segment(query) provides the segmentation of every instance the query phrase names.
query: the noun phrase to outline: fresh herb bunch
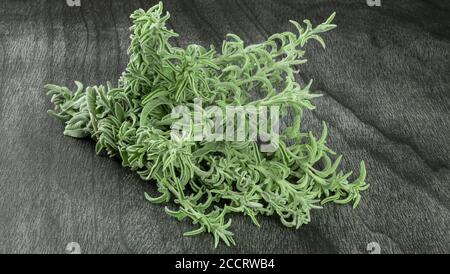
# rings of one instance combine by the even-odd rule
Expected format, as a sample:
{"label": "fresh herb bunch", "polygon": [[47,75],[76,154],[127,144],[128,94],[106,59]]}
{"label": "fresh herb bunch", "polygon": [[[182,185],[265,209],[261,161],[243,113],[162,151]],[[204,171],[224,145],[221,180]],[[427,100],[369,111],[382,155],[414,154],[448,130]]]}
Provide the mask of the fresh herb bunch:
{"label": "fresh herb bunch", "polygon": [[[232,212],[246,214],[259,227],[258,215],[277,215],[285,226],[298,228],[310,221],[310,210],[329,202],[340,204],[352,203],[355,208],[361,199],[360,192],[368,187],[365,181],[366,173],[363,161],[360,165],[360,176],[350,184],[349,177],[352,172],[345,173],[337,170],[341,157],[334,157],[335,153],[326,146],[327,129],[324,122],[321,137],[316,138],[312,132],[300,133],[300,125],[303,109],[314,110],[310,100],[318,95],[309,93],[311,82],[303,88],[295,80],[295,68],[305,62],[303,47],[311,39],[318,41],[325,48],[324,41],[318,35],[336,27],[332,22],[334,13],[323,23],[313,28],[309,20],[304,20],[305,28],[295,21],[291,21],[299,33],[286,32],[272,35],[263,43],[246,46],[237,35],[229,34],[223,43],[220,54],[212,45],[209,49],[193,44],[183,48],[172,46],[168,40],[179,35],[166,27],[169,13],[163,14],[163,7],[160,3],[146,11],[138,9],[131,16],[133,22],[128,66],[118,82],[118,87],[106,86],[95,86],[84,88],[81,83],[76,82],[77,88],[74,92],[65,87],[47,84],[48,93],[56,107],[48,113],[66,122],[65,135],[78,138],[91,137],[96,141],[96,154],[105,150],[110,157],[119,156],[124,166],[136,171],[145,180],[155,182],[161,195],[155,198],[145,193],[146,199],[154,203],[176,204],[176,209],[165,208],[166,213],[180,220],[189,218],[198,228],[183,235],[191,236],[206,232],[213,234],[216,247],[221,239],[226,245],[235,244],[227,215]],[[279,106],[284,116],[291,112],[294,118],[291,126],[284,129],[280,137],[278,149],[272,153],[262,153],[255,141],[242,142],[173,140],[170,135],[171,109],[180,104],[190,105],[195,98],[201,98],[204,105],[235,106]],[[249,94],[256,91],[263,94],[263,99],[253,100]]]}

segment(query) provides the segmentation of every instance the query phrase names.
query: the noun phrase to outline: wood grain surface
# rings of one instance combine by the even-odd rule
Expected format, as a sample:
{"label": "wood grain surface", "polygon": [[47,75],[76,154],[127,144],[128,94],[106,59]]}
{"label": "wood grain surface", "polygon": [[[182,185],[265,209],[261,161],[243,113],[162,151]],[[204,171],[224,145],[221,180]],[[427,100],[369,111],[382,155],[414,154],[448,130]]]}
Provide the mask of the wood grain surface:
{"label": "wood grain surface", "polygon": [[306,114],[303,128],[319,133],[322,119],[329,124],[329,145],[344,156],[343,169],[357,169],[360,160],[366,160],[370,189],[364,193],[360,206],[354,210],[347,206],[329,205],[312,213],[312,222],[295,231],[282,226],[277,218],[260,218],[262,227],[258,229],[245,217],[233,216],[233,228],[238,246],[214,248],[209,234],[187,239],[182,233],[193,228],[188,222],[179,222],[164,213],[163,206],[150,204],[144,200],[144,191],[155,192],[154,185],[142,181],[131,171],[121,167],[119,161],[94,155],[94,142],[63,137],[63,124],[45,114],[51,105],[43,87],[47,82],[74,87],[74,79],[90,85],[116,82],[127,62],[126,50],[129,42],[130,13],[137,8],[150,8],[156,1],[81,0],[81,7],[69,7],[64,0],[1,0],[0,5],[0,253],[64,253],[68,242],[78,242],[82,253],[269,253],[368,253],[367,246],[370,242],[379,243],[382,253],[450,253],[450,5],[448,1],[381,1],[382,7],[369,7],[364,0],[332,0],[164,1],[172,16],[169,26],[181,35],[176,44],[183,46],[193,43],[218,45],[229,31],[238,34],[248,43],[260,42],[273,33],[292,29],[288,20],[311,19],[316,25],[336,10],[338,29],[324,35],[327,50],[312,42],[307,48],[308,63],[302,66],[299,81],[314,79],[313,89],[325,95],[315,100],[317,109]]}

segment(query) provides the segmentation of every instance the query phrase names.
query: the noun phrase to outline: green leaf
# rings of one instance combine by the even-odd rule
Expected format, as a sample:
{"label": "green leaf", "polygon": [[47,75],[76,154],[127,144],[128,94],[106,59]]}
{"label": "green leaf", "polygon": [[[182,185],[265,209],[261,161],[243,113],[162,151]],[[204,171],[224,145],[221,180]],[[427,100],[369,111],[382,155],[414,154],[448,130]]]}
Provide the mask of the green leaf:
{"label": "green leaf", "polygon": [[[139,9],[132,13],[131,39],[128,50],[129,57],[128,64],[115,87],[109,84],[84,88],[79,81],[74,89],[51,84],[44,86],[54,108],[47,113],[65,122],[64,134],[76,138],[90,137],[96,141],[95,152],[100,155],[103,150],[111,157],[120,157],[123,165],[137,172],[141,178],[156,186],[161,195],[153,198],[146,191],[143,196],[150,202],[164,204],[166,213],[180,221],[186,219],[198,227],[182,235],[191,236],[206,233],[212,234],[215,248],[221,242],[229,246],[236,244],[231,229],[230,214],[242,214],[249,217],[255,225],[260,226],[256,217],[276,215],[284,226],[298,228],[310,222],[312,210],[328,202],[343,204],[352,203],[355,208],[361,201],[361,192],[368,188],[365,163],[361,162],[359,176],[352,182],[348,181],[352,172],[342,172],[339,167],[341,160],[327,145],[327,127],[324,121],[321,137],[317,140],[312,132],[303,132],[301,124],[304,112],[316,108],[311,101],[321,95],[312,93],[312,80],[304,86],[296,82],[296,75],[305,61],[305,44],[316,39],[325,49],[325,43],[322,34],[335,28],[334,13],[323,23],[314,27],[310,21],[290,21],[296,29],[295,33],[287,31],[271,35],[267,40],[260,43],[246,45],[240,37],[234,34],[228,34],[219,51],[194,44],[184,47],[174,46],[172,39],[179,35],[167,27],[170,16],[161,3],[147,10]],[[177,120],[172,115],[172,109],[184,105],[190,119],[193,112],[202,116],[200,121],[188,121],[179,123],[187,125],[190,137],[194,127],[215,136],[215,122],[205,118],[220,117],[220,111],[239,106],[238,114],[244,114],[244,128],[261,130],[243,141],[206,139],[194,141],[188,138],[174,138],[171,129]],[[260,106],[270,109],[277,107],[283,119],[290,115],[292,122],[280,133],[273,152],[261,152],[259,141],[269,134],[261,132],[262,124],[249,118],[258,114]],[[231,120],[217,122],[220,128],[238,119],[234,116]],[[197,108],[196,99],[202,99],[202,109]]]}

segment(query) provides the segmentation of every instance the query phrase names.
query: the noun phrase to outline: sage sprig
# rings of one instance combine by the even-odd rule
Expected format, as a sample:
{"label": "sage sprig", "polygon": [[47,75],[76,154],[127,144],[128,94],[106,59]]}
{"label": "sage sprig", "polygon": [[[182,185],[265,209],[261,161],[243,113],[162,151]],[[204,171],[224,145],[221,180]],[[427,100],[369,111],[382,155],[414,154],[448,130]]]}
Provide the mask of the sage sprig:
{"label": "sage sprig", "polygon": [[[221,241],[228,245],[235,244],[229,214],[240,213],[249,217],[259,227],[258,217],[262,215],[277,215],[284,226],[297,228],[311,221],[310,210],[329,202],[340,204],[352,203],[355,208],[361,199],[360,192],[369,186],[365,183],[366,171],[363,161],[360,165],[360,175],[352,182],[348,182],[351,172],[345,173],[337,170],[342,157],[335,157],[335,153],[326,146],[327,128],[324,122],[321,136],[317,137],[311,132],[300,132],[302,111],[315,109],[310,100],[319,95],[310,93],[311,83],[303,87],[295,81],[296,69],[305,62],[303,47],[311,40],[316,40],[325,48],[325,43],[319,35],[336,27],[332,22],[334,13],[323,23],[315,27],[306,19],[304,25],[291,21],[297,31],[274,34],[261,44],[247,45],[237,35],[229,34],[223,43],[220,52],[213,47],[207,48],[194,44],[182,48],[171,45],[170,40],[179,35],[166,27],[166,23],[170,16],[168,12],[164,14],[161,2],[147,11],[140,9],[132,13],[131,42],[128,50],[129,62],[116,87],[105,85],[84,87],[79,81],[75,91],[56,85],[46,85],[55,108],[48,113],[66,122],[64,134],[76,138],[90,137],[96,141],[96,154],[104,151],[111,157],[120,157],[124,166],[136,171],[142,178],[156,184],[160,196],[152,197],[145,192],[145,197],[149,202],[166,204],[165,212],[179,220],[188,219],[197,227],[183,235],[191,236],[206,232],[213,234],[215,247]],[[172,119],[170,115],[173,108],[181,104],[191,106],[195,98],[201,98],[204,106],[279,106],[283,115],[293,114],[293,124],[284,129],[280,137],[278,149],[270,153],[261,152],[256,141],[245,142],[174,140],[170,134]],[[261,99],[252,99],[252,92],[260,93]]]}

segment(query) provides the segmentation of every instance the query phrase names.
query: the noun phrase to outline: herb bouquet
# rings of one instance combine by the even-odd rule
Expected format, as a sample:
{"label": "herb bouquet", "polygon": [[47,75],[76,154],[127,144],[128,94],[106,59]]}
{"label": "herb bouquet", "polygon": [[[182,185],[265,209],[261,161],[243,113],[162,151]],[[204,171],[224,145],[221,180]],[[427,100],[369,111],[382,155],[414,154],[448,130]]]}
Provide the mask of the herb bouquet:
{"label": "herb bouquet", "polygon": [[[146,11],[139,9],[132,14],[131,41],[128,52],[129,62],[116,87],[110,85],[85,87],[77,81],[75,91],[56,85],[46,85],[55,108],[48,113],[66,122],[64,135],[79,138],[90,137],[96,141],[96,153],[106,152],[111,157],[117,156],[121,158],[123,166],[133,169],[144,179],[156,184],[160,197],[151,197],[145,192],[146,199],[154,203],[171,204],[176,209],[165,208],[167,214],[180,220],[189,219],[197,227],[183,235],[191,236],[206,232],[212,234],[216,247],[221,239],[226,245],[235,244],[229,213],[239,213],[247,216],[259,227],[258,217],[262,215],[276,215],[284,226],[297,228],[309,222],[311,210],[329,202],[340,204],[352,203],[354,207],[360,202],[360,191],[366,190],[364,161],[360,165],[360,175],[353,182],[349,182],[350,172],[337,171],[342,156],[335,157],[335,153],[326,146],[327,129],[324,122],[321,137],[315,137],[312,132],[300,132],[302,111],[315,109],[310,100],[318,95],[309,93],[311,83],[302,87],[295,80],[296,67],[305,62],[303,47],[309,40],[316,40],[325,48],[324,42],[319,35],[336,27],[332,22],[334,13],[323,23],[314,28],[308,20],[304,20],[304,26],[291,20],[298,33],[285,32],[272,35],[263,43],[246,46],[237,35],[229,34],[223,43],[220,52],[213,47],[208,48],[193,44],[183,48],[173,46],[169,41],[179,35],[166,27],[169,13],[163,14],[163,7],[161,3]],[[276,149],[271,152],[261,152],[258,140],[242,141],[223,141],[194,140],[190,138],[173,138],[171,131],[174,120],[171,112],[176,106],[183,105],[192,110],[195,99],[201,99],[204,106],[256,106],[278,106],[283,117],[290,113],[293,117],[292,124],[280,133]],[[263,94],[261,99],[252,99],[251,92]]]}

